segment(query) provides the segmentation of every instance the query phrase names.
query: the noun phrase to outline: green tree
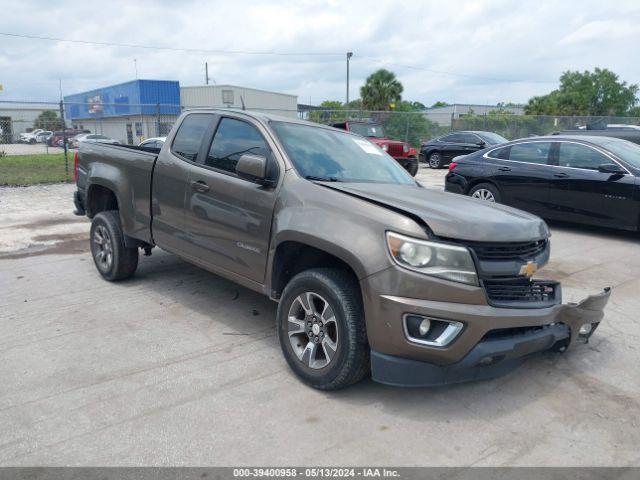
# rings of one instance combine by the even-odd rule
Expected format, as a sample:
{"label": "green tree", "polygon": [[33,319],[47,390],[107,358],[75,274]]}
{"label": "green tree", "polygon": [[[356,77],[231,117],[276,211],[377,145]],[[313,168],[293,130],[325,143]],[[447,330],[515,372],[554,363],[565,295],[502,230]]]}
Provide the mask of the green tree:
{"label": "green tree", "polygon": [[427,118],[422,112],[422,108],[416,108],[415,102],[401,101],[396,105],[395,112],[379,114],[378,115],[386,118],[380,119],[384,125],[387,137],[396,140],[406,141],[414,147],[418,148],[422,142],[434,137],[448,130],[441,127]]}
{"label": "green tree", "polygon": [[56,130],[60,130],[64,128],[64,123],[58,116],[56,110],[45,110],[38,116],[34,122],[34,129],[39,129],[55,131]]}
{"label": "green tree", "polygon": [[344,120],[346,118],[347,112],[341,112],[345,109],[343,103],[339,101],[325,100],[318,106],[324,110],[312,111],[309,115],[309,120],[314,122],[327,124]]}
{"label": "green tree", "polygon": [[430,108],[435,108],[448,106],[449,104],[446,102],[442,101],[438,101],[434,103]]}
{"label": "green tree", "polygon": [[401,82],[397,80],[396,75],[385,69],[380,69],[369,76],[360,90],[363,107],[368,110],[383,111],[387,111],[391,109],[391,104],[400,102],[403,89]]}
{"label": "green tree", "polygon": [[538,96],[531,98],[525,108],[525,113],[532,115],[556,115],[579,116],[628,115],[637,103],[638,85],[620,81],[618,76],[609,70],[596,68],[594,72],[587,71],[581,72],[565,71],[560,78],[560,87],[546,95]]}

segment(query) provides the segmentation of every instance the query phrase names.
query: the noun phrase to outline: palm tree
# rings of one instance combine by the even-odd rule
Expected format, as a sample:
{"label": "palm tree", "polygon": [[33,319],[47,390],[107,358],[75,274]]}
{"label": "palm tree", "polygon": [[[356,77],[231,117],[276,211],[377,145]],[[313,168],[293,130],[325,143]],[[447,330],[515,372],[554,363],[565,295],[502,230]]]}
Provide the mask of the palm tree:
{"label": "palm tree", "polygon": [[397,79],[395,74],[385,69],[380,69],[372,74],[367,78],[364,86],[362,86],[360,91],[363,105],[365,109],[374,110],[390,110],[390,104],[395,103],[400,101],[403,90],[403,86]]}

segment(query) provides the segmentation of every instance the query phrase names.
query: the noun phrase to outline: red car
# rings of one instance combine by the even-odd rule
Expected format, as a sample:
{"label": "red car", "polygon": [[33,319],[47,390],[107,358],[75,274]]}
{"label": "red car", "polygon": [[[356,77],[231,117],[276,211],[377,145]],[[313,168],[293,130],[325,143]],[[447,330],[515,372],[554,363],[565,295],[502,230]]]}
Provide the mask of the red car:
{"label": "red car", "polygon": [[351,132],[365,137],[388,153],[391,156],[413,176],[415,176],[418,170],[418,151],[405,142],[393,140],[387,138],[382,125],[370,122],[356,121],[347,121],[345,122],[333,123],[331,126]]}
{"label": "red car", "polygon": [[70,139],[80,134],[85,133],[91,133],[90,130],[82,129],[68,129],[64,132],[64,136],[62,131],[56,131],[49,137],[48,142],[49,146],[62,147],[63,145],[63,138],[65,138],[68,144]]}

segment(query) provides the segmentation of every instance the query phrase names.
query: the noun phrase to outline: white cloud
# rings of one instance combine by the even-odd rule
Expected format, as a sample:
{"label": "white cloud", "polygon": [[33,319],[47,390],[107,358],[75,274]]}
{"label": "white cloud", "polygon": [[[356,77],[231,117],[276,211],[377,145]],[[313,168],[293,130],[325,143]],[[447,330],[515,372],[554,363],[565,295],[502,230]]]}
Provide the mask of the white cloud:
{"label": "white cloud", "polygon": [[0,21],[0,31],[46,36],[110,42],[218,50],[248,50],[296,52],[337,52],[339,57],[222,55],[75,44],[4,37],[0,36],[0,82],[5,86],[0,99],[58,100],[58,78],[66,94],[134,79],[134,57],[140,78],[177,79],[184,85],[204,84],[204,62],[208,61],[210,74],[218,83],[231,83],[297,94],[302,102],[345,98],[345,53],[353,50],[351,96],[355,98],[366,76],[381,66],[394,71],[405,86],[405,98],[429,104],[439,100],[473,103],[493,103],[499,101],[526,101],[530,96],[551,91],[563,70],[608,67],[632,84],[640,81],[640,66],[631,60],[640,37],[640,4],[634,0],[611,3],[592,0],[557,2],[531,2],[475,0],[466,2],[333,0],[231,1],[190,0],[181,2],[157,1],[64,2],[22,1],[3,11]]}

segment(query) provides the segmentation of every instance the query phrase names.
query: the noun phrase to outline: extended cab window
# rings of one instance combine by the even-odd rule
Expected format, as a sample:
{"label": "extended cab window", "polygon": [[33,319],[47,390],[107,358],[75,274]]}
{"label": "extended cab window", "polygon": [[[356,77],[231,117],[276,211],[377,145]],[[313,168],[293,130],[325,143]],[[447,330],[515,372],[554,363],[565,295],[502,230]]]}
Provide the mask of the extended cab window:
{"label": "extended cab window", "polygon": [[591,148],[584,145],[573,143],[567,143],[561,142],[558,154],[558,165],[564,167],[569,167],[585,169],[597,170],[599,166],[603,164],[612,163],[610,159],[601,153]]}
{"label": "extended cab window", "polygon": [[260,155],[268,158],[270,152],[269,148],[260,132],[253,126],[246,122],[230,118],[222,118],[219,124],[209,151],[204,163],[207,166],[233,173],[236,173],[236,165],[241,155],[246,154]]}
{"label": "extended cab window", "polygon": [[171,151],[175,154],[189,161],[195,161],[204,136],[212,120],[213,116],[209,114],[189,114],[183,121],[179,128],[173,141]]}

